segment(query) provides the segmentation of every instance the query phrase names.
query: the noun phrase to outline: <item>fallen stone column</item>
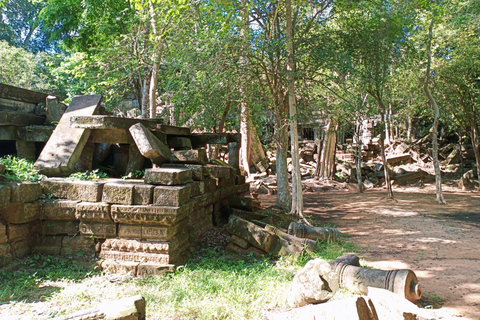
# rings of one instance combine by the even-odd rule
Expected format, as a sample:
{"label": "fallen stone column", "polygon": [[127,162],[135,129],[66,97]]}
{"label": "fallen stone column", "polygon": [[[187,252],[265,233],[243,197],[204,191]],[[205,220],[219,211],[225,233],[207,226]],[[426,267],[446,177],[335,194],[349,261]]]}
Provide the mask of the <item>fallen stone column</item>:
{"label": "fallen stone column", "polygon": [[345,262],[354,261],[351,257],[342,256],[337,259],[330,262],[331,265],[338,277],[339,286],[345,289],[355,292],[360,292],[364,294],[368,294],[368,287],[372,287],[386,289],[400,295],[411,302],[415,302],[421,298],[421,287],[414,272],[407,269],[388,270],[372,269],[367,269],[359,266],[346,264]]}
{"label": "fallen stone column", "polygon": [[288,234],[293,235],[300,238],[305,238],[315,240],[319,240],[336,241],[340,233],[337,228],[329,227],[314,227],[310,226],[300,223],[295,222],[291,222],[288,228]]}

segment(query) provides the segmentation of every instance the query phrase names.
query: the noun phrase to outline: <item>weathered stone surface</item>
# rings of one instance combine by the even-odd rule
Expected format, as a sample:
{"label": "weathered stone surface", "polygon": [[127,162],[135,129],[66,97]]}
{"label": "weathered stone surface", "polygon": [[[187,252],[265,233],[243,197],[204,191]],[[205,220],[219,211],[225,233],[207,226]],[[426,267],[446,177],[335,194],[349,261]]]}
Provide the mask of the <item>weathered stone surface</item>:
{"label": "weathered stone surface", "polygon": [[13,126],[0,126],[0,140],[16,140],[18,139],[17,132],[17,127],[12,125]]}
{"label": "weathered stone surface", "polygon": [[107,203],[93,202],[79,202],[76,206],[76,213],[75,218],[81,221],[96,222],[113,222],[110,214],[111,205]]}
{"label": "weathered stone surface", "polygon": [[334,295],[338,288],[338,282],[336,273],[332,269],[329,263],[321,259],[317,258],[308,262],[303,269],[298,272],[294,277],[286,295],[287,303],[290,307],[300,307],[308,304],[315,303],[324,302],[330,299]]}
{"label": "weathered stone surface", "polygon": [[145,156],[144,158],[138,149],[138,147],[133,143],[132,142],[129,146],[128,157],[128,162],[126,168],[125,175],[127,175],[131,173],[135,173],[137,170],[141,170],[144,168],[145,160]]}
{"label": "weathered stone surface", "polygon": [[16,140],[15,144],[17,156],[20,158],[24,158],[30,161],[35,161],[36,159],[36,147],[34,142],[30,142],[21,140]]}
{"label": "weathered stone surface", "polygon": [[177,207],[188,202],[191,197],[191,187],[189,184],[184,186],[156,186],[154,190],[153,204],[159,206],[168,206]]}
{"label": "weathered stone surface", "polygon": [[27,239],[25,240],[18,241],[11,243],[10,242],[11,249],[11,253],[14,258],[21,258],[31,253],[32,246],[31,245],[31,240]]}
{"label": "weathered stone surface", "polygon": [[1,221],[0,223],[0,244],[5,243],[8,241],[7,234],[6,225],[4,225]]}
{"label": "weathered stone surface", "polygon": [[54,199],[56,200],[46,200],[42,201],[41,206],[41,210],[40,219],[45,220],[75,220],[76,206],[79,202],[74,200],[60,200]]}
{"label": "weathered stone surface", "polygon": [[216,179],[216,183],[218,188],[226,188],[235,185],[236,177],[235,175],[232,175],[228,178],[218,178]]}
{"label": "weathered stone surface", "polygon": [[100,253],[100,257],[104,259],[125,261],[132,262],[151,262],[161,264],[169,264],[170,260],[170,255],[168,254],[142,253],[144,252],[126,252],[110,251],[102,250]]}
{"label": "weathered stone surface", "polygon": [[1,257],[3,257],[9,254],[10,254],[10,248],[11,250],[10,244],[6,243],[0,243],[0,267],[2,262]]}
{"label": "weathered stone surface", "polygon": [[230,178],[230,176],[232,172],[232,167],[228,166],[213,165],[209,164],[207,166],[210,171],[211,176],[214,178],[221,178],[225,179]]}
{"label": "weathered stone surface", "polygon": [[10,187],[7,185],[0,185],[0,210],[9,206],[10,205],[11,191]]}
{"label": "weathered stone surface", "polygon": [[331,227],[314,227],[310,226],[300,223],[295,222],[291,222],[288,227],[288,233],[297,237],[310,239],[315,240],[319,240],[336,241],[340,234],[339,230],[335,228]]}
{"label": "weathered stone surface", "polygon": [[101,251],[108,251],[131,252],[160,253],[170,253],[181,247],[185,246],[188,240],[188,235],[184,234],[176,237],[169,241],[161,241],[155,240],[151,241],[132,239],[106,239],[103,243],[101,247]]}
{"label": "weathered stone surface", "polygon": [[91,95],[89,96],[77,96],[73,98],[71,103],[61,118],[56,127],[37,160],[35,166],[40,172],[50,176],[62,176],[67,175],[73,172],[74,167],[77,162],[90,135],[90,130],[75,128],[70,128],[70,120],[71,116],[92,115],[99,111],[102,95]]}
{"label": "weathered stone surface", "polygon": [[132,138],[128,130],[120,129],[106,129],[102,130],[93,130],[91,133],[88,141],[94,143],[108,143],[112,144],[116,143],[123,144],[129,144],[134,143]]}
{"label": "weathered stone surface", "polygon": [[33,202],[25,203],[12,203],[7,207],[1,210],[0,211],[0,215],[6,222],[11,223],[18,224],[31,222],[38,219],[40,211],[40,204],[38,200]]}
{"label": "weathered stone surface", "polygon": [[200,181],[199,180],[199,185],[200,193],[203,194],[209,193],[215,191],[216,189],[216,180],[212,178],[208,177],[204,179],[206,180]]}
{"label": "weathered stone surface", "polygon": [[251,245],[246,240],[239,237],[235,235],[232,235],[230,241],[236,245],[244,249],[246,249],[246,248]]}
{"label": "weathered stone surface", "polygon": [[119,224],[118,227],[118,236],[121,238],[136,238],[140,239],[142,235],[142,226],[137,224],[133,225],[127,224]]}
{"label": "weathered stone surface", "polygon": [[230,234],[238,236],[248,241],[252,245],[264,251],[268,252],[277,237],[276,235],[267,231],[263,228],[256,225],[248,221],[233,215],[231,215],[229,219],[228,224],[224,227]]}
{"label": "weathered stone surface", "polygon": [[46,122],[52,124],[59,121],[65,112],[68,106],[62,103],[61,103],[58,97],[49,95],[46,99]]}
{"label": "weathered stone surface", "polygon": [[117,234],[117,227],[116,223],[110,223],[90,222],[80,222],[79,229],[82,235],[90,235],[98,238],[102,238],[115,237]]}
{"label": "weathered stone surface", "polygon": [[171,153],[170,149],[143,125],[140,123],[131,126],[129,130],[141,154],[145,157],[150,159],[153,163],[157,165],[161,165],[166,162],[170,161],[172,153]]}
{"label": "weathered stone surface", "polygon": [[40,125],[45,123],[45,117],[33,115],[34,114],[29,114],[10,112],[0,111],[0,126],[19,126],[36,125]]}
{"label": "weathered stone surface", "polygon": [[156,206],[147,205],[139,206],[113,205],[111,211],[113,220],[118,223],[125,224],[136,224],[163,225],[167,226],[172,225],[182,220],[192,212],[193,206],[191,202],[178,207]]}
{"label": "weathered stone surface", "polygon": [[66,221],[68,220],[44,220],[41,225],[42,229],[41,233],[45,235],[76,235],[79,231],[79,222],[74,220]]}
{"label": "weathered stone surface", "polygon": [[67,199],[70,189],[70,181],[63,178],[46,178],[48,179],[43,179],[40,183],[43,189],[43,193],[49,195],[51,195],[56,198],[63,199]]}
{"label": "weathered stone surface", "polygon": [[170,148],[174,148],[176,150],[186,150],[191,149],[192,145],[191,141],[189,137],[177,136],[168,136],[167,139],[168,145]]}
{"label": "weathered stone surface", "polygon": [[43,126],[39,125],[37,126],[33,126],[19,127],[17,130],[18,138],[24,141],[31,142],[47,142],[52,133],[55,127],[51,126]]}
{"label": "weathered stone surface", "polygon": [[186,127],[182,127],[166,125],[161,125],[159,130],[165,134],[170,135],[185,136],[189,136],[190,134],[190,128]]}
{"label": "weathered stone surface", "polygon": [[93,115],[89,116],[75,116],[71,117],[71,128],[98,129],[129,129],[133,125],[140,123],[144,126],[149,129],[155,129],[164,121],[161,119],[138,119],[119,117],[110,116],[104,115]]}
{"label": "weathered stone surface", "polygon": [[23,181],[25,182],[13,182],[7,183],[11,190],[11,202],[21,203],[30,202],[38,200],[42,192],[42,186],[37,182]]}
{"label": "weathered stone surface", "polygon": [[62,243],[64,236],[40,236],[33,245],[32,252],[36,254],[57,255],[61,255],[60,254]]}
{"label": "weathered stone surface", "polygon": [[192,172],[192,176],[193,180],[197,180],[199,181],[204,180],[208,173],[205,166],[204,165],[196,164],[165,164],[161,166],[163,167],[161,168],[179,168],[190,169]]}
{"label": "weathered stone surface", "polygon": [[100,263],[100,267],[103,271],[107,273],[124,274],[131,274],[136,275],[139,262],[123,261],[102,260]]}
{"label": "weathered stone surface", "polygon": [[182,232],[185,231],[188,226],[188,222],[185,218],[184,220],[172,226],[162,226],[142,225],[142,239],[152,239],[165,240],[167,241],[172,239],[173,237]]}
{"label": "weathered stone surface", "polygon": [[108,182],[104,184],[103,190],[102,201],[108,203],[114,204],[118,204],[131,205],[133,202],[133,192],[134,186],[133,184]]}
{"label": "weathered stone surface", "polygon": [[207,162],[207,158],[206,149],[204,148],[198,148],[200,149],[187,150],[183,150],[173,151],[172,162],[175,163],[185,163],[200,164],[204,164]]}
{"label": "weathered stone surface", "polygon": [[136,275],[139,277],[151,276],[156,275],[161,275],[167,272],[174,272],[175,268],[175,266],[171,264],[167,264],[145,263],[140,263],[138,266]]}
{"label": "weathered stone surface", "polygon": [[9,242],[13,242],[28,239],[30,236],[30,225],[27,223],[23,224],[8,224],[7,227],[7,234]]}
{"label": "weathered stone surface", "polygon": [[268,253],[275,257],[278,257],[290,255],[292,256],[299,257],[305,248],[301,243],[295,242],[291,242],[286,239],[285,239],[278,237],[277,238],[269,250]]}
{"label": "weathered stone surface", "polygon": [[80,253],[86,256],[90,256],[95,253],[95,241],[93,238],[84,236],[77,235],[72,237],[68,236],[63,237],[61,244],[61,248],[60,255],[67,256],[76,256]]}
{"label": "weathered stone surface", "polygon": [[185,168],[168,168],[163,167],[159,168],[153,168],[145,170],[145,175],[144,179],[145,183],[156,185],[183,185],[192,181],[192,170]]}
{"label": "weathered stone surface", "polygon": [[133,191],[133,204],[136,205],[145,205],[152,204],[153,200],[154,185],[144,184],[138,184],[134,186]]}
{"label": "weathered stone surface", "polygon": [[104,182],[87,181],[70,181],[70,186],[68,189],[67,199],[74,200],[78,200],[90,202],[100,202],[102,198],[102,194]]}
{"label": "weathered stone surface", "polygon": [[191,186],[191,196],[192,198],[197,196],[200,195],[201,195],[200,185],[200,181],[193,181],[188,184]]}
{"label": "weathered stone surface", "polygon": [[197,146],[204,146],[208,144],[226,144],[230,142],[234,142],[241,143],[241,135],[237,133],[203,133],[201,134],[191,134],[190,136],[192,143],[192,145]]}

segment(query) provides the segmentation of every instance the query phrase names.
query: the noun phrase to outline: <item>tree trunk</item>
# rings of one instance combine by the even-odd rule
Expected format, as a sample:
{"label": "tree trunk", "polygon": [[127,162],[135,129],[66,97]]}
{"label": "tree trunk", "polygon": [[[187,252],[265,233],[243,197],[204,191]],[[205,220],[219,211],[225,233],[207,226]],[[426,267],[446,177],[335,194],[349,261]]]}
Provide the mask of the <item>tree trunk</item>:
{"label": "tree trunk", "polygon": [[424,85],[424,90],[429,100],[431,105],[434,110],[434,121],[432,131],[432,144],[436,181],[436,196],[438,204],[447,204],[444,198],[442,190],[442,183],[441,172],[438,157],[438,130],[439,112],[439,108],[429,89],[430,75],[432,55],[431,51],[432,33],[434,19],[432,19],[429,27],[427,45],[427,55],[428,57],[426,75]]}
{"label": "tree trunk", "polygon": [[277,183],[277,190],[276,205],[286,210],[290,211],[291,199],[289,187],[289,180],[287,166],[288,138],[288,127],[280,120],[285,118],[283,117],[278,117],[282,115],[276,115],[277,120],[278,118],[275,130],[276,154],[276,161]]}
{"label": "tree trunk", "polygon": [[471,128],[471,133],[472,147],[474,151],[477,169],[477,178],[480,185],[480,149],[479,151],[480,143],[480,139],[477,124],[472,121]]}
{"label": "tree trunk", "polygon": [[330,119],[325,130],[326,132],[322,148],[319,159],[317,163],[317,167],[318,169],[316,173],[317,179],[332,179],[335,171],[335,162],[336,140],[336,129],[338,126],[333,124],[333,120]]}
{"label": "tree trunk", "polygon": [[361,170],[362,164],[362,140],[361,138],[363,134],[363,124],[361,118],[360,121],[357,118],[356,129],[356,135],[357,139],[356,140],[357,148],[356,167],[357,173],[358,193],[363,193],[364,189],[362,178]]}
{"label": "tree trunk", "polygon": [[292,177],[292,198],[291,213],[296,215],[304,219],[303,214],[303,201],[302,186],[299,157],[298,134],[295,87],[295,82],[294,78],[295,66],[293,42],[292,15],[291,0],[286,0],[286,35],[288,58],[287,69],[288,93],[290,126],[291,151],[293,168]]}

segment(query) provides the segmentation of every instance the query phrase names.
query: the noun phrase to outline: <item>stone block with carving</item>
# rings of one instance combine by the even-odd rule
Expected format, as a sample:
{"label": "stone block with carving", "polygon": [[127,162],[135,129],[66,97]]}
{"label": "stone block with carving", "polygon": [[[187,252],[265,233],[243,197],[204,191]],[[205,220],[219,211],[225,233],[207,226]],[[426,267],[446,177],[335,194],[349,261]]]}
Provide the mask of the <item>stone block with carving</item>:
{"label": "stone block with carving", "polygon": [[76,206],[76,218],[81,221],[96,222],[104,222],[108,223],[113,221],[110,214],[111,206],[110,204],[102,202],[79,202]]}
{"label": "stone block with carving", "polygon": [[106,238],[113,237],[117,236],[117,227],[115,223],[87,222],[80,222],[79,229],[82,235],[92,236],[98,238]]}
{"label": "stone block with carving", "polygon": [[188,202],[191,197],[191,185],[186,185],[184,186],[156,186],[154,190],[154,195],[153,204],[157,206],[168,206],[177,207]]}
{"label": "stone block with carving", "polygon": [[93,238],[84,236],[77,235],[75,236],[66,236],[62,239],[60,255],[67,256],[76,256],[80,253],[86,256],[90,256],[95,253],[95,241]]}
{"label": "stone block with carving", "polygon": [[102,201],[107,203],[116,204],[120,204],[129,205],[133,204],[133,196],[134,184],[112,182],[108,182],[104,184],[103,188]]}
{"label": "stone block with carving", "polygon": [[184,220],[174,225],[170,226],[143,225],[142,226],[142,232],[141,239],[158,240],[163,240],[168,241],[172,239],[181,233],[185,231],[188,226],[188,222],[186,218]]}
{"label": "stone block with carving", "polygon": [[52,200],[44,200],[41,204],[40,219],[45,220],[75,220],[76,206],[79,202],[75,200],[69,200],[56,199]]}
{"label": "stone block with carving", "polygon": [[183,185],[192,181],[192,170],[185,168],[167,168],[164,167],[160,168],[156,168],[146,169],[144,179],[145,183],[156,185],[166,185],[170,186],[177,185]]}

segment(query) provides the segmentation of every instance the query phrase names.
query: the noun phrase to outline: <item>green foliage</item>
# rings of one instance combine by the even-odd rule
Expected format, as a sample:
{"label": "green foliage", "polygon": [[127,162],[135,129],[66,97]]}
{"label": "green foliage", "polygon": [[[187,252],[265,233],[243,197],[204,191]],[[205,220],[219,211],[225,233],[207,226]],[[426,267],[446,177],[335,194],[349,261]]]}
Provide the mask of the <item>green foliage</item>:
{"label": "green foliage", "polygon": [[20,158],[13,156],[7,156],[0,159],[0,163],[3,163],[5,166],[5,173],[0,175],[2,177],[8,180],[23,181],[37,181],[43,178],[44,176],[38,173],[38,171],[34,167],[34,163],[26,159]]}
{"label": "green foliage", "polygon": [[145,174],[145,170],[137,170],[133,172],[130,172],[126,175],[121,177],[123,179],[134,179],[143,178]]}
{"label": "green foliage", "polygon": [[96,181],[103,178],[108,178],[108,174],[98,169],[93,169],[95,170],[88,170],[84,172],[77,172],[70,175],[67,179],[74,180],[89,180]]}

